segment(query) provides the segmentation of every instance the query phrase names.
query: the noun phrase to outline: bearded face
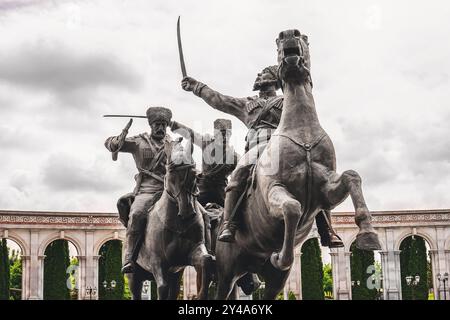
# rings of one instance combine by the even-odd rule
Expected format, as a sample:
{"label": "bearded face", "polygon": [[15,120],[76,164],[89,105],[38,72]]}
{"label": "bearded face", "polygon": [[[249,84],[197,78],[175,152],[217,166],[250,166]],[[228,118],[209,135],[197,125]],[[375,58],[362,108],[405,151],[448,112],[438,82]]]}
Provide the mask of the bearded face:
{"label": "bearded face", "polygon": [[267,70],[263,70],[263,72],[259,73],[258,74],[253,87],[253,91],[265,91],[274,86],[275,86],[276,89],[278,83],[277,79],[271,72]]}
{"label": "bearded face", "polygon": [[151,135],[154,139],[159,140],[163,139],[165,137],[166,133],[166,129],[168,125],[166,121],[155,121],[151,123],[150,122],[151,131]]}

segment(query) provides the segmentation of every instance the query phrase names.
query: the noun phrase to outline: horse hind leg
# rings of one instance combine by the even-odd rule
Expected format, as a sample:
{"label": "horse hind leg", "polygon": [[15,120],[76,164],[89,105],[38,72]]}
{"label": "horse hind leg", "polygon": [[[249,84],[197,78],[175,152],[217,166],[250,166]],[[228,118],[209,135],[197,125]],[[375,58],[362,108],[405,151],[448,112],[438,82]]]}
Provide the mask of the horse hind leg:
{"label": "horse hind leg", "polygon": [[295,234],[301,215],[301,204],[288,192],[284,186],[279,185],[275,185],[270,189],[268,198],[270,211],[282,216],[284,220],[284,235],[283,244],[280,252],[274,252],[271,256],[270,261],[274,267],[282,271],[288,270],[291,267],[294,260],[294,250]]}
{"label": "horse hind leg", "polygon": [[356,246],[363,250],[381,250],[381,246],[377,234],[374,229],[371,222],[371,215],[364,198],[361,183],[361,179],[358,173],[352,170],[347,170],[342,173],[342,176],[335,173],[331,176],[325,188],[325,193],[328,197],[328,201],[333,207],[344,201],[347,196],[350,195],[355,209],[355,221],[359,229],[359,230],[356,240]]}
{"label": "horse hind leg", "polygon": [[142,293],[143,281],[137,272],[132,272],[134,273],[127,273],[126,276],[127,276],[129,285],[130,291],[132,295],[132,300],[140,300],[142,299],[141,295]]}
{"label": "horse hind leg", "polygon": [[283,289],[288,278],[291,269],[290,268],[286,270],[282,271],[276,268],[270,263],[266,263],[261,273],[265,280],[265,286],[263,298],[265,300],[274,300],[277,296]]}

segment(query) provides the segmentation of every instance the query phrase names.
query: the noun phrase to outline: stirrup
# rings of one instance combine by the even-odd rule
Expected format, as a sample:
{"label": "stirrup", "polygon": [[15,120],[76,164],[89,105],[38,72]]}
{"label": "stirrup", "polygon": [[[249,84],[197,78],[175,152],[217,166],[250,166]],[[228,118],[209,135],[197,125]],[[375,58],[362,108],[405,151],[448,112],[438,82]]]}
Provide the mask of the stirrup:
{"label": "stirrup", "polygon": [[121,270],[122,273],[125,274],[129,273],[133,273],[135,268],[134,267],[134,262],[130,261],[126,261],[128,262],[125,262]]}
{"label": "stirrup", "polygon": [[218,238],[218,241],[227,242],[231,243],[235,241],[234,234],[229,228],[225,228],[221,233]]}

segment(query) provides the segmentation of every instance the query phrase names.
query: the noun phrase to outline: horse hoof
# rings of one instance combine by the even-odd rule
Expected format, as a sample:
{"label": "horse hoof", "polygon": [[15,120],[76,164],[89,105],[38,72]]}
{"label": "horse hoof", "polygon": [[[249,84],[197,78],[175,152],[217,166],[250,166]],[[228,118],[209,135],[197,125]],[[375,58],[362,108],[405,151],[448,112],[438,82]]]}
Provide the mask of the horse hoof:
{"label": "horse hoof", "polygon": [[381,245],[379,241],[378,236],[375,232],[365,232],[367,233],[362,233],[357,235],[356,240],[356,247],[362,250],[371,251],[377,250],[381,250]]}
{"label": "horse hoof", "polygon": [[271,264],[277,269],[283,271],[285,271],[289,269],[291,265],[283,265],[280,258],[280,253],[275,252],[271,254],[270,260]]}

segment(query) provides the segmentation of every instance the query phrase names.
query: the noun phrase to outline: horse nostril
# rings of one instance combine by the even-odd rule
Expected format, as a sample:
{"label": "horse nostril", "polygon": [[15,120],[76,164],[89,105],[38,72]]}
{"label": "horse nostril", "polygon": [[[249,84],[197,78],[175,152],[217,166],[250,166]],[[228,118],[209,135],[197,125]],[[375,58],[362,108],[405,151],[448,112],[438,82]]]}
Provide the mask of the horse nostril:
{"label": "horse nostril", "polygon": [[279,34],[279,38],[280,40],[284,39],[284,32],[280,32]]}
{"label": "horse nostril", "polygon": [[300,37],[301,35],[299,31],[300,30],[295,29],[294,32],[294,36],[296,37]]}

